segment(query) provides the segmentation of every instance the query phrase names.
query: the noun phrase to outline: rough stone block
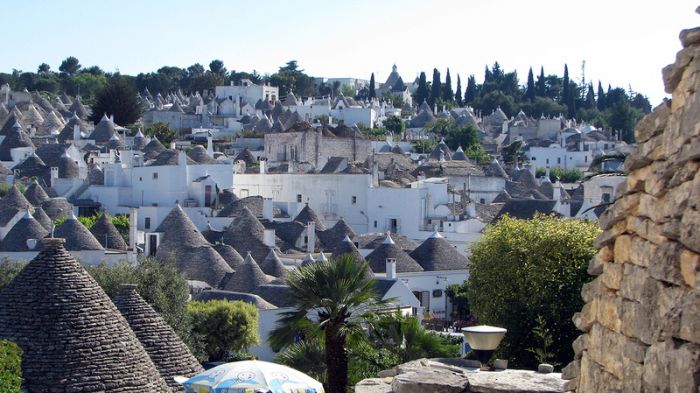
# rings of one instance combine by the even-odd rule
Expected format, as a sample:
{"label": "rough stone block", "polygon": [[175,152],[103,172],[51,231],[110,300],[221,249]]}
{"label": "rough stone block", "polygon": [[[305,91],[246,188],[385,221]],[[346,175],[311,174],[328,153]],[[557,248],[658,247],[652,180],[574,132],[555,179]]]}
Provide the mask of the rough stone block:
{"label": "rough stone block", "polygon": [[632,301],[623,301],[621,306],[622,312],[622,322],[621,329],[623,334],[628,337],[636,338],[645,343],[650,345],[653,341],[654,333],[652,329],[652,323],[651,319],[652,315],[652,307],[648,304],[644,304]]}
{"label": "rough stone block", "polygon": [[620,332],[621,321],[620,314],[621,299],[611,296],[602,296],[597,299],[596,313],[596,320],[603,326],[615,332]]}
{"label": "rough stone block", "polygon": [[625,298],[639,302],[648,300],[651,295],[650,291],[656,290],[653,283],[645,269],[631,264],[626,264],[624,268],[624,274],[620,289],[620,295]]}
{"label": "rough stone block", "polygon": [[578,378],[580,372],[581,362],[578,360],[574,360],[565,367],[562,370],[562,378],[568,380],[570,380]]}
{"label": "rough stone block", "polygon": [[642,364],[632,361],[626,358],[623,358],[623,374],[622,393],[643,393],[642,384],[643,368]]}
{"label": "rough stone block", "polygon": [[603,274],[600,276],[603,284],[609,289],[618,290],[622,281],[623,271],[624,266],[619,263],[605,263],[603,266]]}
{"label": "rough stone block", "polygon": [[397,375],[393,380],[391,385],[392,389],[395,393],[414,393],[431,392],[460,393],[466,390],[469,385],[469,379],[463,374],[444,372],[439,373],[431,372],[416,371]]}
{"label": "rough stone block", "polygon": [[581,295],[584,302],[589,302],[593,300],[597,296],[601,294],[605,291],[601,284],[601,279],[597,278],[587,283],[582,286]]}
{"label": "rough stone block", "polygon": [[588,351],[587,349],[588,356],[605,370],[613,375],[618,379],[622,379],[622,365],[621,367],[622,347],[624,337],[619,334],[600,325],[594,324],[590,331],[590,343]]}
{"label": "rough stone block", "polygon": [[630,253],[631,263],[636,265],[645,267],[649,266],[652,262],[653,257],[657,246],[653,243],[643,238],[635,236],[632,240],[631,252]]}
{"label": "rough stone block", "polygon": [[627,358],[632,361],[640,364],[644,362],[646,351],[649,346],[635,339],[627,339],[623,346],[623,355]]}
{"label": "rough stone block", "polygon": [[688,47],[692,45],[700,43],[700,26],[695,28],[682,30],[679,36],[681,43],[684,47]]}
{"label": "rough stone block", "polygon": [[588,345],[588,337],[590,337],[586,334],[582,334],[577,337],[572,343],[572,347],[576,356],[576,358],[580,358],[580,356],[583,352],[583,351],[587,349]]}
{"label": "rough stone block", "polygon": [[355,393],[392,393],[391,378],[370,378],[358,382],[355,386]]}
{"label": "rough stone block", "polygon": [[632,237],[628,235],[621,235],[615,239],[614,246],[614,261],[619,264],[624,263],[630,262],[630,255],[632,243]]}
{"label": "rough stone block", "polygon": [[593,299],[584,305],[581,312],[575,313],[573,317],[573,321],[576,327],[580,330],[585,332],[591,329],[591,327],[595,321],[597,313],[597,299]]}
{"label": "rough stone block", "polygon": [[700,253],[700,211],[692,209],[686,209],[681,220],[681,236],[680,240],[684,246],[696,252]]}
{"label": "rough stone block", "polygon": [[697,283],[697,274],[700,269],[700,254],[687,250],[683,250],[680,256],[680,267],[681,275],[685,284],[691,287],[696,287]]}
{"label": "rough stone block", "polygon": [[685,343],[672,350],[669,367],[670,393],[692,392],[696,392],[700,390],[700,345],[692,343]]}
{"label": "rough stone block", "polygon": [[678,338],[698,344],[700,344],[700,290],[694,289],[685,295],[683,301]]}
{"label": "rough stone block", "polygon": [[654,256],[654,261],[647,269],[650,276],[658,280],[679,285],[683,284],[683,279],[680,268],[680,259],[683,248],[678,242],[668,241],[658,246],[655,251]]}
{"label": "rough stone block", "polygon": [[613,242],[615,239],[617,237],[626,231],[627,227],[627,219],[614,224],[612,228],[605,230],[598,236],[594,242],[594,246],[599,249]]}

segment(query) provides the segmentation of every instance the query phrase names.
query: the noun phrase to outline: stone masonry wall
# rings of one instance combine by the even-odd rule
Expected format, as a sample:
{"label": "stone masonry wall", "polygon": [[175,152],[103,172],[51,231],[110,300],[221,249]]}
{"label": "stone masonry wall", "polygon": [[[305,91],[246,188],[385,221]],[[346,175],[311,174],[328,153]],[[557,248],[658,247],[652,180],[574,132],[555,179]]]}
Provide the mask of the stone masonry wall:
{"label": "stone masonry wall", "polygon": [[628,178],[619,191],[615,203],[600,219],[600,226],[604,231],[596,241],[597,254],[590,264],[589,273],[597,277],[582,289],[582,297],[586,303],[581,312],[574,316],[575,325],[584,332],[574,343],[575,360],[563,370],[566,391],[586,392],[698,392],[700,387],[700,228],[700,84],[700,28],[681,31],[680,38],[684,48],[677,55],[676,62],[664,68],[663,77],[666,91],[672,94],[672,100],[664,103],[639,122],[635,130],[638,146],[625,162]]}

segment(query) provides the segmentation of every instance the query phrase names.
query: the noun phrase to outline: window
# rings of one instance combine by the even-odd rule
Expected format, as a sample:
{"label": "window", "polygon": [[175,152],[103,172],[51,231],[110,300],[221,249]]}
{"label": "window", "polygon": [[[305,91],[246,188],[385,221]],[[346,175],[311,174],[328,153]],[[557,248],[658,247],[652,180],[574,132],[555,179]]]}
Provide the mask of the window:
{"label": "window", "polygon": [[610,193],[603,193],[602,196],[602,201],[605,203],[610,203],[611,197]]}
{"label": "window", "polygon": [[587,160],[588,156],[585,156],[584,159],[585,162],[587,162]]}
{"label": "window", "polygon": [[374,224],[374,228],[377,228],[377,222],[375,219],[373,223]]}
{"label": "window", "polygon": [[557,164],[561,164],[561,157],[558,157],[557,160]]}
{"label": "window", "polygon": [[532,156],[534,157],[531,157],[532,162],[533,161],[536,161],[536,157]]}
{"label": "window", "polygon": [[481,204],[485,204],[485,199],[483,198],[481,198],[480,201]]}
{"label": "window", "polygon": [[139,177],[139,181],[142,181],[142,177]]}
{"label": "window", "polygon": [[145,229],[150,229],[151,225],[151,221],[150,217],[146,217],[145,220],[145,225],[144,223]]}
{"label": "window", "polygon": [[352,204],[356,204],[357,200],[357,197],[356,196],[352,196]]}
{"label": "window", "polygon": [[158,173],[156,172],[154,172],[152,176],[153,176],[153,179],[158,179]]}
{"label": "window", "polygon": [[296,198],[298,203],[301,203],[302,201],[302,194],[297,194]]}
{"label": "window", "polygon": [[549,158],[546,159],[546,164],[549,164]]}

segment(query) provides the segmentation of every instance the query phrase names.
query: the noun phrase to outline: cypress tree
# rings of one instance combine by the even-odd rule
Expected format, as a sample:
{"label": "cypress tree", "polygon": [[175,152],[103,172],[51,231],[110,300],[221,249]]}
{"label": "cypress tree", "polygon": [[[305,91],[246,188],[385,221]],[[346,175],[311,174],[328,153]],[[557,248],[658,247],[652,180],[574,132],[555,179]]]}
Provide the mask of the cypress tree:
{"label": "cypress tree", "polygon": [[442,90],[439,71],[435,68],[433,72],[433,76],[429,101],[430,106],[433,107],[436,101],[440,99],[441,97]]}
{"label": "cypress tree", "polygon": [[570,92],[568,66],[565,64],[564,74],[563,79],[562,86],[562,90],[560,98],[560,103],[566,105],[568,101]]}
{"label": "cypress tree", "polygon": [[598,110],[602,111],[607,108],[606,107],[606,96],[601,83],[600,80],[598,84],[597,95],[597,106]]}
{"label": "cypress tree", "polygon": [[425,72],[421,72],[419,78],[419,83],[415,95],[416,103],[419,105],[428,100],[428,96],[429,94],[428,90],[426,77]]}
{"label": "cypress tree", "polygon": [[536,95],[536,90],[533,73],[532,68],[530,67],[528,75],[526,93],[526,97],[530,100],[534,100],[534,99]]}
{"label": "cypress tree", "polygon": [[373,72],[371,75],[369,86],[369,98],[374,98],[376,97],[375,86],[375,77]]}
{"label": "cypress tree", "polygon": [[537,96],[544,97],[546,96],[546,88],[545,77],[543,67],[541,67],[540,75],[539,76],[537,82]]}
{"label": "cypress tree", "polygon": [[458,73],[457,86],[456,91],[454,97],[455,101],[459,107],[462,107],[463,105],[462,92],[460,75]]}
{"label": "cypress tree", "polygon": [[465,90],[464,102],[465,106],[470,104],[475,100],[477,92],[476,89],[476,83],[474,75],[470,75],[468,78],[467,86]]}
{"label": "cypress tree", "polygon": [[585,107],[588,109],[593,108],[596,106],[596,102],[594,92],[594,88],[592,82],[590,82],[588,86],[587,91],[585,102]]}
{"label": "cypress tree", "polygon": [[452,89],[452,86],[450,73],[449,68],[447,68],[446,77],[445,84],[444,82],[443,89],[443,93],[442,97],[445,102],[453,102],[454,100],[454,93]]}

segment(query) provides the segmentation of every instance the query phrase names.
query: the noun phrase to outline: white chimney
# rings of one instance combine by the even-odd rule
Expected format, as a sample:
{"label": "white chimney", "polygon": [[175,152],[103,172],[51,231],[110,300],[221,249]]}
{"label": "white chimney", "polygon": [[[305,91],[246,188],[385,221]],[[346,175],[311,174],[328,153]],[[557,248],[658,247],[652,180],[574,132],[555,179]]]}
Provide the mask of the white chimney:
{"label": "white chimney", "polygon": [[385,260],[386,264],[386,278],[389,279],[396,279],[396,259],[392,258],[388,258]]}
{"label": "white chimney", "polygon": [[262,215],[264,220],[265,219],[271,221],[273,220],[273,202],[272,198],[264,198],[263,201]]}
{"label": "white chimney", "polygon": [[57,167],[52,167],[50,168],[51,174],[51,186],[55,186],[54,185],[55,180],[59,178],[59,168]]}
{"label": "white chimney", "polygon": [[315,222],[311,221],[307,223],[306,231],[307,241],[307,250],[309,253],[313,253],[315,249],[316,241],[315,226]]}
{"label": "white chimney", "polygon": [[214,156],[213,143],[213,137],[210,132],[209,134],[208,132],[207,141],[207,154],[211,157],[213,158]]}
{"label": "white chimney", "polygon": [[129,246],[132,251],[136,251],[137,228],[138,216],[138,212],[137,208],[130,208],[129,225]]}
{"label": "white chimney", "polygon": [[294,173],[294,162],[292,161],[288,161],[288,173]]}
{"label": "white chimney", "polygon": [[265,174],[266,172],[266,160],[262,159],[259,162],[259,166],[260,174]]}
{"label": "white chimney", "polygon": [[470,200],[467,204],[466,207],[466,211],[469,218],[476,218],[476,213],[475,204],[474,202]]}
{"label": "white chimney", "polygon": [[75,140],[76,141],[81,139],[80,128],[81,127],[77,124],[75,124],[73,128],[73,140]]}
{"label": "white chimney", "polygon": [[377,162],[375,161],[372,166],[372,186],[375,187],[379,187],[379,167]]}
{"label": "white chimney", "polygon": [[273,229],[265,229],[264,231],[263,240],[264,244],[269,247],[275,247],[276,242],[275,241],[275,230]]}

